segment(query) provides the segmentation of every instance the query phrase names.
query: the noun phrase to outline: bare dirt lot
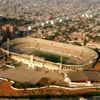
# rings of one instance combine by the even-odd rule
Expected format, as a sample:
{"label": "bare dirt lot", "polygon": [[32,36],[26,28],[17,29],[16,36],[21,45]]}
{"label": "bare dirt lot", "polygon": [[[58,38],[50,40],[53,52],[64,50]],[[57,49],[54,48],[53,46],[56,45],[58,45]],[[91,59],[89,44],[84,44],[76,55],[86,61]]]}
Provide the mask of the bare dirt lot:
{"label": "bare dirt lot", "polygon": [[46,69],[42,69],[38,68],[34,69],[27,69],[29,68],[25,65],[23,65],[21,66],[16,68],[16,69],[11,68],[7,68],[3,69],[5,68],[0,68],[0,77],[6,78],[19,82],[23,82],[21,83],[26,82],[27,82],[35,84],[43,78],[44,78],[44,77],[52,80],[56,82],[56,83],[60,83],[61,82],[62,83],[64,79],[62,75],[60,74],[58,73],[60,72],[54,71],[49,71]]}

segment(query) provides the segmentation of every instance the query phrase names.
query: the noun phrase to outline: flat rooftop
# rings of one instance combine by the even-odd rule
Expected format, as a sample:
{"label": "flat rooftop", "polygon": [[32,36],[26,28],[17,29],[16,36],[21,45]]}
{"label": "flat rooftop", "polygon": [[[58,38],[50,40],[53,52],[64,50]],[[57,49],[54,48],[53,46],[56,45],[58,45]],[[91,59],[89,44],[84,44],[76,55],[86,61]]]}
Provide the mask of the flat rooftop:
{"label": "flat rooftop", "polygon": [[68,77],[69,77],[71,81],[76,82],[84,82],[88,81],[95,82],[100,82],[100,73],[95,71],[69,71],[68,73]]}

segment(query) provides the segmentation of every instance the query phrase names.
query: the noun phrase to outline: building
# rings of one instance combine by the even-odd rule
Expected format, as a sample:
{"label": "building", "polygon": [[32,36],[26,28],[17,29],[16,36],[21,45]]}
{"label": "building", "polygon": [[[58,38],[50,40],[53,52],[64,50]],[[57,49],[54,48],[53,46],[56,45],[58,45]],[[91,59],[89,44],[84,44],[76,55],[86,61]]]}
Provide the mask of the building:
{"label": "building", "polygon": [[7,41],[7,37],[8,38],[12,39],[15,38],[15,31],[16,29],[14,25],[4,24],[6,25],[2,25],[1,30],[3,36],[3,40],[6,41]]}

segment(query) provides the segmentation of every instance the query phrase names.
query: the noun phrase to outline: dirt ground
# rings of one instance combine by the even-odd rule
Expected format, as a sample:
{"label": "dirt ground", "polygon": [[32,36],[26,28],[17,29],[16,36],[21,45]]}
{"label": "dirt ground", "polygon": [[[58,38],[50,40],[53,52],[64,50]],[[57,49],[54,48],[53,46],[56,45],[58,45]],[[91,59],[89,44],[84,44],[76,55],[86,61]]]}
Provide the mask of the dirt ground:
{"label": "dirt ground", "polygon": [[60,72],[54,71],[49,71],[46,69],[42,69],[38,68],[34,69],[28,69],[27,65],[23,65],[21,66],[16,68],[16,69],[11,68],[7,68],[3,69],[5,68],[0,68],[0,77],[8,78],[9,79],[20,82],[30,82],[34,84],[40,80],[40,79],[44,77],[49,78],[56,81],[61,81],[59,80],[63,81],[64,79],[62,75],[60,74],[58,73]]}

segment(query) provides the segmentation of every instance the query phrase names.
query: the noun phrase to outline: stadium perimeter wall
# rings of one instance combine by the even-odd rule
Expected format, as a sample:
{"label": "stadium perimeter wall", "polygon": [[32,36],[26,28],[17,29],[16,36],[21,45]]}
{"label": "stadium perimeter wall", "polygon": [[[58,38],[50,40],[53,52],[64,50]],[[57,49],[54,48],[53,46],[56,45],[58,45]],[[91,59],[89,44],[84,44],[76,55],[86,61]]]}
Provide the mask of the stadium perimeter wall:
{"label": "stadium perimeter wall", "polygon": [[[68,64],[64,64],[62,65],[63,69],[81,70],[88,69],[86,68],[91,68],[91,67],[95,62],[98,56],[96,52],[92,50],[85,47],[82,47],[74,45],[61,43],[52,41],[46,40],[35,38],[19,38],[17,39],[12,40],[9,42],[9,52],[10,54],[16,56],[18,58],[19,56],[22,60],[22,58],[30,63],[31,63],[30,59],[31,60],[30,54],[29,56],[27,53],[27,49],[26,51],[26,55],[24,50],[24,52],[20,54],[19,52],[12,50],[12,47],[15,47],[21,50],[25,49],[26,48],[27,48],[34,51],[34,49],[43,50],[47,52],[50,52],[58,54],[64,56],[75,57],[73,58],[79,59],[83,61],[83,64],[74,65]],[[51,71],[51,69],[56,70],[60,68],[61,64],[56,64],[56,63],[44,60],[40,61],[39,60],[35,61],[36,62],[41,62],[43,66],[43,67],[50,66],[46,68],[49,68]],[[5,52],[8,53],[7,45],[8,45],[7,43],[5,43],[2,45],[2,49],[4,53]],[[17,46],[20,44],[21,44],[21,46]],[[32,64],[33,63],[35,62],[33,60]],[[52,67],[53,65],[54,67],[54,68]]]}

